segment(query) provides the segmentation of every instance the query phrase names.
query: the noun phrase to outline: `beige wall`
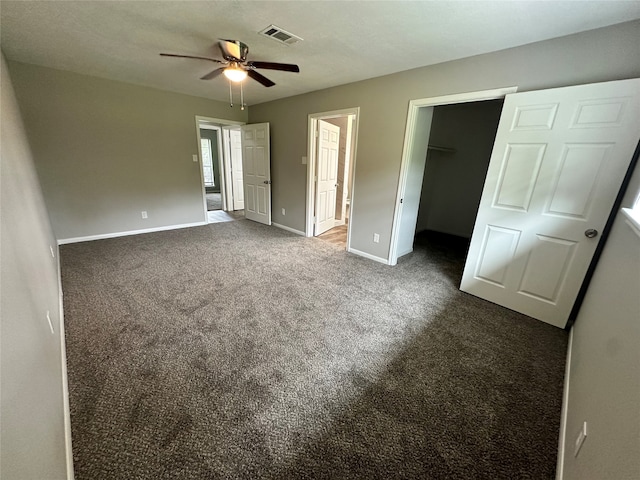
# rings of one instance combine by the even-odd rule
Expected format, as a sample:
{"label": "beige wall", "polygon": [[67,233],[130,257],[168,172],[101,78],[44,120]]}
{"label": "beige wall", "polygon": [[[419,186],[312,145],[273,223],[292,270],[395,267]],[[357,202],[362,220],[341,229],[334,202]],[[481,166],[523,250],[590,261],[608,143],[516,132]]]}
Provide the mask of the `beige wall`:
{"label": "beige wall", "polygon": [[[636,21],[552,40],[377,78],[250,107],[249,118],[251,123],[270,122],[273,189],[273,221],[298,230],[304,230],[305,216],[306,165],[301,164],[301,157],[307,154],[307,118],[309,114],[360,106],[359,133],[355,171],[355,183],[351,207],[352,238],[351,247],[378,257],[388,258],[396,192],[398,181],[409,100],[442,95],[511,86],[516,86],[523,91],[636,77],[640,77],[640,22]],[[372,243],[373,233],[380,233],[380,244]],[[279,213],[284,206],[287,213],[285,218]]]}
{"label": "beige wall", "polygon": [[[0,411],[0,477],[4,479],[66,479],[65,418],[63,387],[59,277],[57,258],[51,258],[50,245],[57,252],[56,242],[51,229],[24,129],[3,55],[1,67],[1,155],[0,206],[1,242],[0,252],[1,338],[0,342],[1,386]],[[55,331],[52,335],[46,316],[48,310]]]}
{"label": "beige wall", "polygon": [[[200,165],[192,161],[192,155],[198,153],[195,120],[196,115],[240,121],[246,121],[246,112],[225,103],[36,66],[10,62],[9,67],[33,152],[54,231],[58,239],[64,239],[199,222],[204,222]],[[147,221],[140,218],[143,210],[149,212]]]}
{"label": "beige wall", "polygon": [[[640,238],[626,222],[623,214],[619,212],[574,327],[570,362],[564,463],[564,480],[596,479],[640,479]],[[630,207],[640,194],[640,167],[636,169],[622,206]],[[588,422],[587,437],[578,456],[574,458],[574,443],[584,421]]]}

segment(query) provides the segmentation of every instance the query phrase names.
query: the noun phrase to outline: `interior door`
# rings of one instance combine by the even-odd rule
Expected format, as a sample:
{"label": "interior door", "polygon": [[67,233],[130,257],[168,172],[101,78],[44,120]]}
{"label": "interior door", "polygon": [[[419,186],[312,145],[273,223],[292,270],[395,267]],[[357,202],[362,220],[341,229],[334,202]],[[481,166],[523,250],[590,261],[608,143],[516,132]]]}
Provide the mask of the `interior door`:
{"label": "interior door", "polygon": [[316,212],[315,235],[319,235],[335,226],[336,199],[338,182],[338,158],[339,150],[340,128],[322,120],[318,120],[317,165]]}
{"label": "interior door", "polygon": [[565,326],[605,224],[633,155],[640,133],[639,79],[635,79],[507,95],[498,129],[461,284],[462,290],[559,327]]}
{"label": "interior door", "polygon": [[270,160],[269,123],[258,124],[242,125],[241,130],[242,160],[243,168],[244,198],[245,218],[271,226],[271,193]]}
{"label": "interior door", "polygon": [[240,129],[229,130],[229,147],[231,171],[231,181],[233,196],[233,210],[244,210],[244,187],[243,176],[242,153],[242,134]]}

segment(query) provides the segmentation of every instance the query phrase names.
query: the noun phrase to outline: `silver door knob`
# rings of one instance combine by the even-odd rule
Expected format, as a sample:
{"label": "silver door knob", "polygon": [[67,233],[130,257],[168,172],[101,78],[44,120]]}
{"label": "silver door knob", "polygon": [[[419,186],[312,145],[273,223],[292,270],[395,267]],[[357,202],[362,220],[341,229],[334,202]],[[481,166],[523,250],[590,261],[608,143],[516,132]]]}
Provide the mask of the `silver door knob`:
{"label": "silver door knob", "polygon": [[271,184],[271,181],[267,180],[263,181],[264,184]]}
{"label": "silver door knob", "polygon": [[585,236],[588,238],[594,238],[598,235],[598,231],[595,229],[587,229],[585,232]]}

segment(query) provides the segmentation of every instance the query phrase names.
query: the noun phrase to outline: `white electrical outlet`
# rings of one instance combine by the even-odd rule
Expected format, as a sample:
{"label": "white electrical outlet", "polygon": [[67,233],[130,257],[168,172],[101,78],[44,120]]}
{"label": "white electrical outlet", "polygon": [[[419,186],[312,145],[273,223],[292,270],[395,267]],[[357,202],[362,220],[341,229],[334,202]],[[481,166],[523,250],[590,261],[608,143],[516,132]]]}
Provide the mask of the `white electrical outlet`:
{"label": "white electrical outlet", "polygon": [[578,457],[577,456],[586,438],[587,434],[587,423],[586,420],[583,424],[582,428],[577,437],[575,442],[574,457]]}
{"label": "white electrical outlet", "polygon": [[55,259],[55,253],[53,248],[50,244],[50,251],[53,259],[54,257]]}
{"label": "white electrical outlet", "polygon": [[54,330],[52,322],[51,323],[50,313],[48,310],[46,313],[46,317],[49,324],[50,329],[52,334],[54,334]]}
{"label": "white electrical outlet", "polygon": [[282,208],[282,215],[284,216],[287,214],[285,212],[285,208]]}
{"label": "white electrical outlet", "polygon": [[373,238],[373,242],[375,243],[379,243],[380,237],[378,233],[374,233]]}
{"label": "white electrical outlet", "polygon": [[198,162],[198,156],[197,154],[193,154],[192,157],[192,161],[196,163]]}
{"label": "white electrical outlet", "polygon": [[142,211],[141,213],[142,219],[147,219],[148,217],[147,211]]}
{"label": "white electrical outlet", "polygon": [[305,165],[308,163],[308,157],[306,156],[302,156],[302,164]]}

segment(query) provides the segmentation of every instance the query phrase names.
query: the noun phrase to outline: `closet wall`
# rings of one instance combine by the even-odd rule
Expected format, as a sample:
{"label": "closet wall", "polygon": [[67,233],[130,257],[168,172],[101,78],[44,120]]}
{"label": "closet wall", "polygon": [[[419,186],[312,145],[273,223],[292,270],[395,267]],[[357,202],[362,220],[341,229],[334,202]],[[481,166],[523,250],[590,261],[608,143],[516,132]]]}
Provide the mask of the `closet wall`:
{"label": "closet wall", "polygon": [[416,231],[430,230],[470,238],[471,236],[502,108],[503,99],[488,101],[439,106],[435,107],[429,141],[429,145],[446,148],[446,151],[432,149],[428,151],[423,181]]}

